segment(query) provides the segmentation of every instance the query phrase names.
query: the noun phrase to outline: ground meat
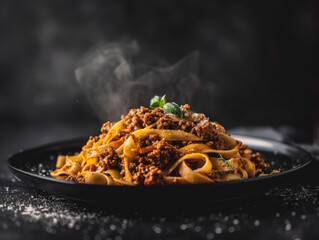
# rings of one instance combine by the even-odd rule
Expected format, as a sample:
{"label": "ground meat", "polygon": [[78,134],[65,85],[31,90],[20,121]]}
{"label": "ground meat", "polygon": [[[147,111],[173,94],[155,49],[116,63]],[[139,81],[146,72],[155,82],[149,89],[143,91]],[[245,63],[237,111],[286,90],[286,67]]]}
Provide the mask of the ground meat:
{"label": "ground meat", "polygon": [[218,178],[218,173],[217,175],[215,170],[211,170],[207,175],[207,177],[211,178],[212,179],[216,178],[217,176]]}
{"label": "ground meat", "polygon": [[222,150],[228,149],[226,148],[224,140],[218,133],[219,132],[216,124],[207,120],[203,120],[194,128],[193,128],[191,132],[196,133],[196,135],[202,138],[203,140],[208,141],[209,141],[207,145],[215,149]]}
{"label": "ground meat", "polygon": [[188,104],[184,104],[186,105],[183,105],[180,107],[183,113],[186,114],[184,113],[189,112],[190,108],[190,105]]}
{"label": "ground meat", "polygon": [[[121,138],[121,137],[128,138],[132,132],[149,126],[156,129],[162,129],[179,130],[191,133],[196,135],[203,140],[198,142],[186,141],[168,141],[159,138],[158,134],[151,134],[143,139],[139,139],[139,147],[136,158],[130,162],[128,167],[132,175],[132,182],[139,185],[153,185],[164,184],[164,180],[163,175],[166,170],[182,156],[178,149],[193,143],[203,143],[215,149],[222,150],[227,150],[224,140],[219,133],[226,133],[225,129],[217,123],[210,121],[203,113],[194,113],[190,110],[190,106],[187,104],[180,107],[185,117],[181,118],[167,114],[161,108],[151,109],[143,107],[130,110],[128,114],[122,117],[125,128],[117,131],[112,137],[112,142]],[[98,165],[107,169],[118,169],[123,177],[125,172],[122,160],[112,147],[108,147],[100,156]],[[107,121],[101,128],[102,135],[96,137],[90,137],[90,143],[92,145],[107,134],[114,124]],[[262,160],[258,152],[252,159],[258,167],[264,169],[270,166]],[[240,154],[243,154],[247,147],[237,140]],[[197,169],[200,166],[194,165],[188,160],[188,164]],[[213,170],[208,177],[212,178],[216,177]],[[94,167],[92,171],[96,170]]]}
{"label": "ground meat", "polygon": [[122,120],[123,119],[126,126],[126,130],[128,134],[129,133],[136,130],[141,129],[150,125],[151,125],[157,121],[162,117],[164,116],[164,111],[161,109],[157,108],[153,110],[141,106],[139,109],[134,109],[130,110],[128,114],[126,116],[122,116]]}
{"label": "ground meat", "polygon": [[205,119],[209,119],[202,113],[195,113],[190,110],[190,106],[187,104],[185,104],[180,107],[183,113],[185,119],[188,121],[197,123]]}
{"label": "ground meat", "polygon": [[177,130],[178,128],[178,122],[171,120],[173,119],[169,116],[164,116],[161,120],[157,126],[157,129],[172,129]]}
{"label": "ground meat", "polygon": [[149,135],[149,139],[151,142],[155,142],[160,140],[159,136],[157,135],[159,134],[151,134]]}
{"label": "ground meat", "polygon": [[[166,115],[162,109],[157,108],[153,110],[143,107],[136,109],[132,109],[127,115],[122,117],[126,126],[125,132],[119,132],[115,139],[117,139],[130,133],[136,130],[144,128],[153,124],[158,123],[153,128],[161,129],[165,129],[180,130],[192,133],[202,138],[207,145],[215,149],[223,150],[227,149],[224,143],[223,138],[219,136],[219,132],[225,133],[225,129],[217,123],[209,121],[205,115],[201,113],[191,113],[190,108],[188,104],[181,106],[184,116],[184,118],[179,120],[173,119],[170,115]],[[142,142],[141,147],[147,146],[151,143],[147,142]],[[182,147],[181,144],[177,144],[176,147]],[[183,146],[192,143],[189,142]]]}
{"label": "ground meat", "polygon": [[73,176],[69,175],[65,180],[70,181],[74,181],[82,183],[86,182],[85,181],[84,176],[80,175],[77,175]]}
{"label": "ground meat", "polygon": [[115,123],[110,123],[109,121],[105,123],[104,123],[101,128],[101,133],[106,134],[107,134],[114,124]]}
{"label": "ground meat", "polygon": [[145,160],[147,162],[152,165],[156,166],[161,169],[165,169],[166,168],[176,161],[181,156],[177,148],[173,146],[163,139],[159,141],[156,147],[153,151],[142,156]]}
{"label": "ground meat", "polygon": [[201,113],[191,113],[190,108],[188,104],[185,105],[181,106],[182,111],[184,115],[184,118],[179,120],[175,118],[173,120],[170,115],[166,115],[162,109],[157,108],[153,110],[143,107],[138,108],[140,109],[132,109],[127,115],[122,117],[126,126],[124,133],[118,133],[121,135],[116,137],[118,138],[124,136],[124,135],[151,125],[157,123],[153,128],[161,129],[165,129],[180,130],[192,133],[200,137],[205,141],[212,141],[209,146],[222,150],[226,149],[224,145],[224,141],[218,134],[219,131],[225,133],[225,129],[217,123],[209,121],[205,115]]}
{"label": "ground meat", "polygon": [[163,184],[163,172],[177,160],[181,157],[181,155],[177,148],[164,139],[160,140],[157,134],[152,134],[142,141],[140,144],[142,144],[144,149],[150,148],[151,146],[151,151],[144,153],[139,152],[139,156],[129,164],[129,168],[133,175],[133,182],[137,184],[151,185],[154,184]]}
{"label": "ground meat", "polygon": [[142,163],[136,167],[136,171],[133,175],[132,177],[133,183],[137,184],[138,185],[156,185],[163,184],[163,172],[155,166],[145,165]]}
{"label": "ground meat", "polygon": [[[134,150],[134,159],[131,160],[128,167],[131,174],[133,183],[139,185],[157,185],[164,184],[164,172],[177,161],[183,155],[179,151],[179,149],[193,143],[201,143],[218,150],[227,150],[234,146],[227,147],[221,133],[225,134],[226,132],[224,128],[216,122],[209,121],[208,117],[201,113],[195,113],[190,110],[190,106],[187,104],[180,107],[183,113],[183,118],[177,116],[165,113],[161,108],[151,109],[143,107],[130,110],[128,114],[122,116],[122,120],[124,127],[111,134],[111,142],[124,138],[125,141],[134,131],[145,128],[179,130],[191,133],[203,139],[199,141],[168,141],[160,138],[158,134],[150,134],[142,139],[133,137],[137,142],[138,148]],[[98,164],[90,166],[89,170],[93,172],[101,170],[118,169],[122,177],[125,177],[124,160],[123,155],[119,156],[112,147],[108,147],[100,154]],[[255,163],[257,168],[264,170],[269,168],[269,164],[264,161],[258,153],[252,155],[252,151],[245,145],[238,141],[236,141],[241,157],[250,158]],[[101,135],[94,137],[90,137],[88,142],[84,149],[90,148],[106,136],[115,123],[105,122],[101,129]],[[212,170],[207,176],[212,179],[220,178],[226,172]],[[79,175],[64,177],[68,180],[73,181],[84,182],[84,178],[79,172]],[[196,161],[187,160],[186,164],[194,169],[201,167],[202,165]],[[179,176],[177,170],[171,174],[174,176]],[[180,183],[176,179],[175,184]]]}
{"label": "ground meat", "polygon": [[171,142],[171,146],[172,144],[175,148],[179,149],[191,144],[197,143],[201,143],[200,142],[186,141],[173,141],[175,142]]}
{"label": "ground meat", "polygon": [[244,155],[245,151],[248,147],[247,145],[241,143],[243,142],[236,140],[236,142],[239,147],[239,151],[240,155]]}
{"label": "ground meat", "polygon": [[220,136],[218,135],[215,139],[212,148],[220,150],[225,150],[229,149],[225,146],[225,142],[224,139]]}
{"label": "ground meat", "polygon": [[253,162],[256,164],[256,167],[264,170],[268,169],[270,167],[269,163],[266,163],[261,157],[260,153],[258,152],[254,154],[253,153],[251,160]]}
{"label": "ground meat", "polygon": [[99,141],[100,140],[100,136],[90,136],[89,139],[89,141],[93,142],[91,143],[93,144]]}
{"label": "ground meat", "polygon": [[155,167],[152,167],[149,172],[145,175],[144,185],[159,185],[163,184],[163,172],[159,169]]}
{"label": "ground meat", "polygon": [[191,131],[195,126],[195,124],[193,122],[184,120],[180,120],[182,121],[179,121],[177,128],[180,130],[186,131],[187,132],[191,132]]}
{"label": "ground meat", "polygon": [[205,143],[207,144],[206,145],[212,148],[214,147],[215,143],[214,141],[209,141]]}
{"label": "ground meat", "polygon": [[215,129],[213,123],[207,120],[205,120],[201,122],[192,130],[200,137],[204,139],[202,140],[210,140],[214,138],[217,134],[216,127]]}
{"label": "ground meat", "polygon": [[[181,157],[181,155],[177,148],[171,144],[172,143],[163,139],[159,141],[158,140],[158,135],[157,137],[153,136],[149,136],[146,140],[145,138],[144,141],[140,142],[141,148],[138,156],[131,164],[136,163],[134,164],[138,165],[142,163],[146,165],[153,165],[163,170],[170,166],[174,162]],[[142,151],[142,150],[150,148],[150,150],[148,151]],[[156,140],[154,141],[150,141],[150,138]],[[132,164],[132,169],[134,168]]]}
{"label": "ground meat", "polygon": [[89,171],[90,170],[91,172],[95,172],[98,168],[94,165],[90,165]]}
{"label": "ground meat", "polygon": [[144,148],[152,145],[160,140],[159,136],[157,135],[159,134],[150,134],[150,135],[142,139],[141,138],[139,144],[140,148]]}
{"label": "ground meat", "polygon": [[112,147],[108,147],[107,149],[103,151],[99,158],[99,162],[98,164],[108,170],[111,169],[121,169],[122,164],[122,160],[114,150]]}
{"label": "ground meat", "polygon": [[214,123],[218,132],[226,133],[226,131],[223,126],[222,127],[219,123],[215,122]]}
{"label": "ground meat", "polygon": [[152,124],[156,122],[161,118],[165,115],[164,114],[163,110],[162,110],[158,108],[155,109],[151,111],[153,112],[147,113],[146,113],[143,119],[143,126],[147,126]]}

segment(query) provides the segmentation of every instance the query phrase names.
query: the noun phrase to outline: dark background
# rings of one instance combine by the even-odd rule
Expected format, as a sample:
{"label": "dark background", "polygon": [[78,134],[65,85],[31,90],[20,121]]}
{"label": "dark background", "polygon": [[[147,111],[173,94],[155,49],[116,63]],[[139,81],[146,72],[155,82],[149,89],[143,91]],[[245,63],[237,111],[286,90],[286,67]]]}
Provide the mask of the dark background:
{"label": "dark background", "polygon": [[[271,190],[240,199],[235,199],[220,203],[199,204],[178,210],[156,213],[143,209],[148,213],[136,211],[129,206],[119,211],[108,205],[103,209],[42,192],[15,178],[6,165],[8,157],[19,150],[57,141],[98,134],[101,122],[90,108],[81,88],[75,78],[74,72],[79,58],[90,48],[100,42],[116,42],[135,39],[143,50],[150,55],[173,64],[194,50],[200,51],[198,70],[200,85],[185,101],[196,111],[205,113],[213,120],[236,132],[297,142],[319,160],[319,147],[312,144],[316,135],[318,144],[319,128],[319,4],[317,0],[299,1],[104,1],[83,0],[28,1],[0,0],[0,196],[0,239],[61,239],[65,238],[92,239],[163,239],[318,239],[319,196],[318,177],[318,161],[293,178],[274,186]],[[148,104],[150,99],[143,99],[143,93],[139,92],[133,100],[135,107]],[[124,106],[118,105],[119,112],[123,112]]]}
{"label": "dark background", "polygon": [[[239,3],[235,1],[70,1],[6,1],[0,2],[0,70],[1,82],[0,105],[1,127],[10,132],[9,137],[17,130],[35,127],[53,128],[60,125],[65,127],[60,135],[54,131],[57,139],[97,133],[100,123],[94,115],[87,111],[86,101],[74,76],[74,72],[77,60],[91,47],[101,41],[112,42],[124,39],[136,39],[142,48],[161,58],[173,63],[195,49],[200,52],[199,75],[203,88],[188,99],[188,103],[228,128],[240,126],[293,126],[298,132],[301,141],[312,142],[314,125],[318,118],[318,54],[318,1],[246,1]],[[148,98],[138,104],[148,105]]]}

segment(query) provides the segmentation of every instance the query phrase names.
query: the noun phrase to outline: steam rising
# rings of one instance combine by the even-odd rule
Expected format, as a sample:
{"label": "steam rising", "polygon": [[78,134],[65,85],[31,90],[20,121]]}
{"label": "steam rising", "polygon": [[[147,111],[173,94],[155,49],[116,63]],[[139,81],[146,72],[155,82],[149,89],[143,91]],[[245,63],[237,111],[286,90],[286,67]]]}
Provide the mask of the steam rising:
{"label": "steam rising", "polygon": [[188,55],[173,65],[161,67],[157,66],[147,65],[145,61],[142,64],[137,62],[135,58],[140,51],[139,46],[135,40],[130,43],[102,43],[90,50],[80,59],[76,68],[75,75],[87,98],[89,103],[97,116],[103,121],[107,120],[114,121],[118,120],[121,114],[126,114],[132,108],[137,108],[141,105],[148,107],[150,99],[155,95],[166,95],[169,100],[177,102],[179,104],[190,103],[195,92],[199,87],[199,80],[197,75],[198,61],[198,53],[194,52]]}

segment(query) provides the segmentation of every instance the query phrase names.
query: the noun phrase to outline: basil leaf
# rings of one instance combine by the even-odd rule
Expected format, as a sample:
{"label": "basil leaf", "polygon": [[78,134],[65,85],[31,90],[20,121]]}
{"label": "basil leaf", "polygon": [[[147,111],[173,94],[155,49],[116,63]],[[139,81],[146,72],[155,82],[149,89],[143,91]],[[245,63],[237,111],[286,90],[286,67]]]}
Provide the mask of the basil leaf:
{"label": "basil leaf", "polygon": [[171,103],[166,103],[163,107],[163,109],[165,112],[179,116],[181,118],[183,118],[183,113],[178,105],[174,102],[169,102]]}
{"label": "basil leaf", "polygon": [[227,168],[229,168],[229,164],[228,160],[226,161],[225,162],[226,167],[227,165]]}
{"label": "basil leaf", "polygon": [[167,96],[163,95],[160,100],[160,106],[158,107],[162,108],[166,103],[166,99],[164,98]]}
{"label": "basil leaf", "polygon": [[166,97],[165,95],[161,97],[160,97],[156,95],[151,99],[150,103],[150,107],[153,108],[162,108],[165,104],[166,102],[165,97]]}
{"label": "basil leaf", "polygon": [[220,158],[218,158],[218,159],[223,161],[225,164],[227,168],[229,168],[229,164],[228,160],[227,160],[220,154],[219,153]]}
{"label": "basil leaf", "polygon": [[153,108],[159,107],[161,99],[159,96],[155,95],[151,100],[150,103],[150,107]]}

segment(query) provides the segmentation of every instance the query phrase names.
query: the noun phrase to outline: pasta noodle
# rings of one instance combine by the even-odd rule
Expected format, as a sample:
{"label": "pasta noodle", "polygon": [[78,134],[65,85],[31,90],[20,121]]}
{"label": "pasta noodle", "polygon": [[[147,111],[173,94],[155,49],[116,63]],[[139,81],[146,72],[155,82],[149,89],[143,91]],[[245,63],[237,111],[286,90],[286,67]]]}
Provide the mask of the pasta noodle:
{"label": "pasta noodle", "polygon": [[[177,108],[172,105],[175,114],[165,111],[165,106],[152,109],[145,108],[133,109],[119,121],[114,124],[107,122],[102,126],[100,136],[90,137],[80,153],[74,156],[58,156],[55,171],[51,172],[52,177],[68,180],[91,184],[110,185],[147,185],[170,184],[186,184],[209,183],[245,179],[251,177],[268,175],[261,171],[269,169],[269,165],[261,157],[259,153],[253,154],[249,148],[227,134],[223,127],[217,123],[210,121],[204,114],[191,112],[188,104]],[[278,173],[274,171],[270,174]]]}

